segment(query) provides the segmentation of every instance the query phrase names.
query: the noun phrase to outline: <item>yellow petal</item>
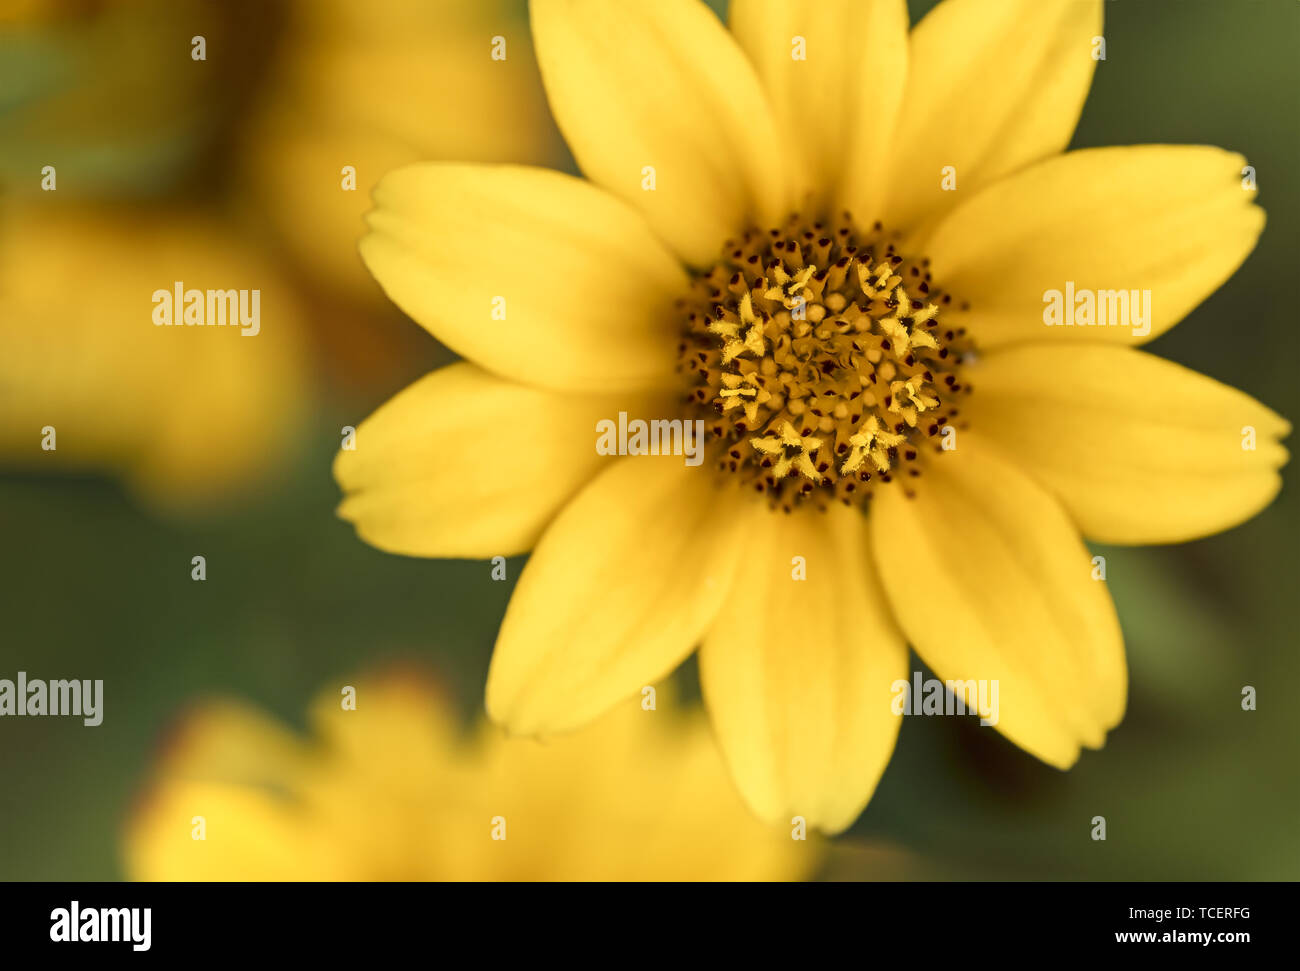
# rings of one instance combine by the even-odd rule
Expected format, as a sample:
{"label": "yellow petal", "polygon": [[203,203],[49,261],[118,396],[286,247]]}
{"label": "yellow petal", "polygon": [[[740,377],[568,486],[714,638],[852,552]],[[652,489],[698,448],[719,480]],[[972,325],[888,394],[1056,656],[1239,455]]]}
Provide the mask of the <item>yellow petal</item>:
{"label": "yellow petal", "polygon": [[684,271],[633,209],[581,180],[547,170],[528,167],[431,163],[406,167],[383,177],[375,191],[376,209],[367,217],[372,231],[361,241],[362,258],[393,301],[453,350],[503,377],[559,390],[608,391],[664,386],[673,379],[677,333],[673,304],[689,284]]}
{"label": "yellow petal", "polygon": [[512,596],[492,659],[487,688],[487,708],[492,718],[520,734],[547,734],[579,727],[621,699],[664,676],[688,655],[716,613],[726,591],[738,552],[740,517],[732,511],[736,493],[716,490],[713,470],[707,466],[688,467],[676,456],[638,456],[618,459],[568,505],[542,537]]}
{"label": "yellow petal", "polygon": [[[362,672],[346,682],[355,689],[355,708],[343,708],[339,688],[323,691],[312,706],[310,721],[318,740],[316,769],[292,793],[323,833],[341,858],[342,879],[445,879],[445,858],[437,851],[446,845],[454,823],[475,800],[463,762],[458,756],[461,728],[446,690],[416,666],[405,665],[373,673]],[[451,842],[466,842],[461,832]]]}
{"label": "yellow petal", "polygon": [[161,769],[165,775],[187,779],[255,786],[264,785],[283,785],[301,775],[307,763],[307,753],[298,738],[258,710],[241,702],[214,701],[205,703],[185,715],[166,744]]}
{"label": "yellow petal", "polygon": [[[343,708],[340,690],[323,690],[310,706],[310,725],[331,758],[350,763],[351,770],[410,781],[412,767],[433,767],[445,762],[450,773],[450,753],[461,741],[454,701],[447,688],[426,670],[414,663],[402,662],[366,672],[347,679],[355,693],[356,707]],[[443,774],[430,771],[425,781],[432,789],[444,782]]]}
{"label": "yellow petal", "polygon": [[480,879],[492,874],[556,880],[747,880],[798,879],[815,866],[822,848],[817,840],[792,841],[788,827],[769,827],[756,818],[738,796],[702,711],[675,705],[670,682],[657,686],[654,709],[645,709],[641,694],[618,703],[611,712],[579,731],[546,740],[510,739],[496,726],[485,727],[479,738],[481,758],[475,760],[472,791],[480,804],[510,821],[509,839],[499,846],[486,839],[476,842],[476,861],[467,860],[464,874],[447,873],[447,879]]}
{"label": "yellow petal", "polygon": [[395,396],[358,427],[353,450],[340,450],[333,465],[336,478],[345,496],[338,515],[353,523],[364,540],[388,552],[437,557],[476,557],[507,556],[528,551],[556,512],[608,459],[596,453],[597,423],[626,411],[633,417],[669,414],[675,402],[667,396],[655,403],[654,396],[568,395],[531,388],[492,375],[464,361],[435,371]]}
{"label": "yellow petal", "polygon": [[[908,79],[899,122],[892,139],[891,172],[883,219],[888,228],[916,231],[979,188],[1030,163],[1064,150],[1072,134],[1089,88],[1095,64],[1092,56],[1093,38],[1102,34],[1102,0],[944,0],[914,28],[911,36]],[[943,169],[950,165],[955,171],[956,191],[943,190]]]}
{"label": "yellow petal", "polygon": [[962,410],[981,436],[992,440],[1059,496],[1086,536],[1107,543],[1181,542],[1228,528],[1254,516],[1273,499],[1282,484],[1277,470],[1287,461],[1287,451],[1277,440],[1290,433],[1290,424],[1248,395],[1178,365],[1134,349],[1109,345],[1071,344],[1010,346],[984,356],[966,372],[976,390]]}
{"label": "yellow petal", "polygon": [[[1058,501],[970,431],[961,433],[954,451],[940,453],[916,484],[916,497],[909,500],[899,488],[881,488],[873,498],[870,519],[873,549],[893,611],[914,647],[940,679],[998,682],[997,729],[1021,747],[1054,766],[1065,769],[1076,761],[1081,746],[1101,747],[1105,732],[1123,717],[1127,678],[1120,630],[1105,582],[1093,579],[1089,553]],[[962,691],[973,705],[973,691]]]}
{"label": "yellow petal", "polygon": [[758,72],[790,151],[795,198],[801,207],[818,209],[839,199],[857,215],[874,218],[879,205],[878,191],[906,79],[908,14],[903,0],[733,0],[729,11],[730,29]]}
{"label": "yellow petal", "polygon": [[[939,226],[927,247],[937,281],[958,300],[972,304],[968,313],[944,310],[945,322],[967,325],[982,347],[1019,340],[1101,340],[1140,345],[1169,329],[1229,278],[1253,248],[1265,222],[1263,211],[1253,204],[1256,193],[1241,188],[1243,157],[1214,147],[1153,145],[1082,150],[1051,159],[996,184],[952,212]],[[1067,283],[1072,281],[1077,305],[1083,291],[1138,291],[1138,302],[1129,294],[1128,326],[1048,326],[1049,291],[1057,291],[1064,307]],[[1141,291],[1150,291],[1150,316],[1141,322],[1133,309],[1144,300]]]}
{"label": "yellow petal", "polygon": [[[166,215],[102,206],[57,207],[46,203],[9,206],[0,225],[0,397],[0,458],[43,472],[66,468],[119,474],[152,505],[178,510],[223,503],[258,486],[292,457],[293,443],[310,406],[311,386],[301,306],[289,281],[269,259],[222,222],[176,210]],[[177,285],[203,307],[204,326],[183,324],[185,299],[174,308],[175,325],[162,325],[161,311],[171,304]],[[55,450],[41,449],[44,426],[56,429]],[[241,297],[250,322],[245,328],[239,318]]]}
{"label": "yellow petal", "polygon": [[715,262],[724,241],[757,217],[771,226],[786,215],[788,202],[781,145],[771,111],[752,66],[718,19],[698,0],[533,0],[531,11],[534,39],[546,91],[556,120],[584,174],[645,213],[651,226],[687,261],[699,265]]}
{"label": "yellow petal", "polygon": [[[475,0],[471,2],[389,2],[362,6],[350,0],[312,0],[282,5],[283,35],[275,57],[266,66],[273,75],[261,89],[256,112],[244,122],[240,174],[257,193],[259,205],[316,283],[378,303],[384,297],[355,252],[373,186],[387,172],[417,161],[440,159],[480,162],[510,161],[543,164],[555,155],[560,141],[546,111],[542,87],[522,17],[513,0]],[[494,59],[486,53],[497,34],[507,44],[505,60]],[[355,190],[344,190],[345,166],[351,166]]]}
{"label": "yellow petal", "polygon": [[[131,820],[125,841],[125,865],[129,879],[144,881],[309,881],[336,879],[341,875],[333,859],[335,850],[290,803],[264,790],[243,786],[171,779],[148,796]],[[195,826],[203,825],[203,838],[195,838]]]}
{"label": "yellow petal", "polygon": [[[868,548],[865,520],[859,511],[836,505],[827,513],[779,514],[756,502],[746,518],[749,541],[727,598],[700,651],[702,689],[722,748],[743,795],[759,817],[786,826],[796,814],[830,833],[850,826],[869,800],[893,750],[902,717],[891,710],[891,685],[907,676],[907,648],[886,607]],[[795,557],[803,558],[807,579],[795,579]]]}
{"label": "yellow petal", "polygon": [[317,842],[303,815],[281,794],[299,784],[308,765],[307,748],[275,721],[242,704],[221,702],[204,705],[187,716],[168,743],[150,786],[129,819],[124,845],[125,864],[129,879],[204,881],[325,879],[332,864],[329,845]]}

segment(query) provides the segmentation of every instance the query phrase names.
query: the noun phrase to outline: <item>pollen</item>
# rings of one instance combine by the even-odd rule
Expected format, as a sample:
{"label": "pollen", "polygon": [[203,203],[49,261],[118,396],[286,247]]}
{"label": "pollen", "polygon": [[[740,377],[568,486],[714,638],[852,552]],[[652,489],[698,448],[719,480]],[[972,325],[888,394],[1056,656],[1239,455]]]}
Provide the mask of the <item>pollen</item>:
{"label": "pollen", "polygon": [[787,512],[806,500],[824,508],[829,502],[866,503],[875,487],[920,476],[928,454],[941,449],[945,431],[959,415],[958,403],[972,389],[961,377],[962,361],[975,350],[964,329],[945,329],[941,317],[954,298],[934,287],[927,261],[899,254],[878,223],[869,233],[858,233],[848,213],[833,221],[807,221],[795,216],[782,229],[752,229],[724,246],[720,261],[694,279],[689,295],[679,303],[684,329],[677,367],[689,383],[689,406],[704,423],[719,469],[737,477]]}

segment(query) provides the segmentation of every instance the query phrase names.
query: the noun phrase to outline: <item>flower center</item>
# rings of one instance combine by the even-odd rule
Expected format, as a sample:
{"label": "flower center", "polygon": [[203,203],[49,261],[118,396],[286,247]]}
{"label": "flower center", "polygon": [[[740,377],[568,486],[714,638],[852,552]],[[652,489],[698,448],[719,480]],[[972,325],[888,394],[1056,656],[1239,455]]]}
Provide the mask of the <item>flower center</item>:
{"label": "flower center", "polygon": [[822,508],[834,497],[848,504],[865,501],[876,484],[921,475],[923,451],[941,448],[959,397],[971,390],[960,374],[961,359],[974,348],[964,329],[945,329],[939,317],[952,298],[934,288],[925,258],[916,262],[897,253],[878,222],[870,234],[857,234],[847,213],[837,220],[822,222],[793,218],[783,229],[751,230],[726,245],[719,263],[695,279],[689,296],[679,303],[686,322],[677,368],[692,381],[689,403],[705,418],[706,433],[717,446],[719,468],[749,481],[774,505],[789,511],[800,501],[813,500]]}

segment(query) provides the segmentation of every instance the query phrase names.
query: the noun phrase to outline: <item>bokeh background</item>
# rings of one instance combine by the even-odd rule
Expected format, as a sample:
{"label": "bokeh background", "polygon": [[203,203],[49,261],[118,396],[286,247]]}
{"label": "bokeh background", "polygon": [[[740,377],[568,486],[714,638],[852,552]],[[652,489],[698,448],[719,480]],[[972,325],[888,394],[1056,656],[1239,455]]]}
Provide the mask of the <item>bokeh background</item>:
{"label": "bokeh background", "polygon": [[[167,0],[4,4],[0,8],[0,676],[103,678],[105,722],[89,729],[73,718],[0,721],[0,879],[120,880],[120,832],[170,726],[197,699],[235,694],[298,726],[319,687],[393,659],[424,661],[454,692],[467,719],[478,717],[490,650],[523,557],[510,561],[508,582],[491,582],[488,563],[403,559],[368,548],[332,513],[339,497],[329,469],[342,429],[451,356],[383,299],[354,256],[366,188],[389,167],[422,158],[510,159],[573,168],[547,114],[530,56],[523,2],[432,4]],[[1043,765],[971,719],[910,718],[871,805],[828,854],[821,878],[1300,879],[1300,660],[1295,623],[1300,501],[1290,475],[1279,500],[1255,520],[1225,534],[1169,549],[1103,549],[1132,667],[1128,716],[1102,749],[1065,774]],[[1256,168],[1268,225],[1256,251],[1224,288],[1148,349],[1245,390],[1294,421],[1300,414],[1296,255],[1300,248],[1300,5],[1290,0],[1140,0],[1107,3],[1107,48],[1072,147],[1153,142],[1216,144],[1242,152]],[[254,262],[292,300],[294,328],[276,363],[206,375],[203,362],[136,355],[111,302],[112,282],[156,252],[184,251],[168,233],[171,226],[218,227],[237,259]],[[60,452],[73,452],[76,421],[93,413],[108,457],[80,465],[39,451],[38,416],[60,414]],[[163,424],[204,449],[150,453]],[[905,849],[912,862],[883,874],[871,846]],[[510,70],[491,74],[489,37],[508,37]],[[17,300],[35,279],[51,294],[43,315]],[[338,192],[340,164],[358,165],[358,193]],[[58,192],[39,192],[39,168],[57,164]],[[689,697],[698,693],[692,661],[676,677]],[[193,555],[207,557],[207,582],[190,580]],[[1258,711],[1241,711],[1242,686],[1258,689]],[[191,36],[206,36],[207,61],[191,60]],[[258,450],[252,469],[230,464],[244,446]],[[1089,838],[1094,815],[1107,817],[1107,841]],[[913,23],[934,3],[909,0]]]}

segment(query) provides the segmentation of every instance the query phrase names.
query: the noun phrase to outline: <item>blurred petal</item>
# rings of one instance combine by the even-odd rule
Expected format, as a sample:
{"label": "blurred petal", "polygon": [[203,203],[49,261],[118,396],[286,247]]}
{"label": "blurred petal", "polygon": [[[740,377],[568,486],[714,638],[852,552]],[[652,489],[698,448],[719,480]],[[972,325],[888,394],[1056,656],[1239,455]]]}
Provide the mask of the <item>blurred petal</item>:
{"label": "blurred petal", "polygon": [[[891,149],[892,166],[883,217],[886,227],[916,233],[938,215],[974,191],[1030,163],[1062,151],[1072,136],[1094,72],[1093,39],[1102,35],[1102,0],[943,0],[912,30],[906,91]],[[955,168],[957,191],[942,189],[944,167]]]}
{"label": "blurred petal", "polygon": [[[348,291],[358,297],[382,301],[382,295],[355,252],[372,189],[383,174],[414,162],[441,159],[481,162],[545,163],[558,152],[559,138],[549,119],[522,7],[505,0],[396,0],[362,5],[350,0],[297,0],[283,5],[285,39],[269,64],[260,108],[244,131],[241,177],[258,190],[259,199],[278,233],[319,284]],[[344,165],[355,171],[355,189],[344,189]],[[500,36],[504,57],[493,57],[493,38]]]}
{"label": "blurred petal", "polygon": [[521,167],[433,163],[406,167],[384,177],[375,192],[377,208],[369,216],[371,231],[361,243],[362,258],[393,301],[457,353],[506,378],[543,387],[574,391],[622,391],[671,386],[674,380],[678,334],[673,304],[689,286],[685,273],[635,211],[587,182],[547,170]]}
{"label": "blurred petal", "polygon": [[[982,357],[966,374],[978,389],[963,406],[964,414],[981,436],[995,442],[1059,496],[1086,536],[1102,542],[1139,544],[1184,541],[1229,528],[1255,515],[1272,501],[1282,483],[1277,471],[1287,460],[1287,451],[1277,440],[1290,433],[1290,424],[1248,395],[1173,363],[1133,349],[1105,344],[1075,344],[1009,346]],[[1243,447],[1245,429],[1255,429],[1253,448]]]}
{"label": "blurred petal", "polygon": [[[147,881],[312,881],[336,878],[330,865],[331,847],[318,839],[299,813],[265,790],[234,785],[172,780],[150,795],[131,821],[125,843],[125,866],[129,879]],[[193,835],[200,824],[203,828],[202,839]]]}
{"label": "blurred petal", "polygon": [[[729,593],[700,650],[701,685],[720,742],[743,794],[759,816],[773,823],[786,823],[795,815],[832,834],[850,826],[867,803],[893,751],[902,718],[891,710],[891,686],[907,676],[908,649],[886,606],[868,548],[866,521],[859,510],[833,505],[826,514],[802,511],[791,516],[773,512],[764,503],[754,503],[748,517],[746,550]],[[805,562],[807,580],[793,579],[795,557]]]}
{"label": "blurred petal", "polygon": [[[908,17],[905,0],[733,0],[728,13],[732,32],[758,72],[790,151],[796,199],[801,206],[810,192],[814,209],[840,201],[858,216],[874,218],[880,200],[875,195],[882,177],[906,77]],[[802,38],[804,59],[795,58],[794,38]]]}
{"label": "blurred petal", "polygon": [[975,707],[975,682],[998,683],[997,729],[1019,746],[1060,769],[1075,763],[1081,746],[1101,748],[1105,734],[1123,715],[1127,677],[1120,630],[1105,583],[1092,579],[1089,553],[1057,501],[972,432],[963,432],[954,451],[940,453],[917,482],[915,498],[908,498],[900,487],[882,488],[873,496],[870,518],[873,551],[894,613],[915,649],[939,678],[967,682],[966,705]]}
{"label": "blurred petal", "polygon": [[[788,200],[783,149],[771,111],[752,66],[726,29],[700,0],[533,0],[531,7],[534,40],[546,90],[555,118],[583,172],[592,180],[643,211],[654,230],[685,260],[697,265],[713,263],[727,238],[758,218],[772,226],[785,216]],[[645,166],[654,168],[655,188],[647,189]]]}
{"label": "blurred petal", "polygon": [[683,710],[675,701],[670,682],[657,686],[654,707],[646,709],[640,696],[621,701],[611,712],[578,732],[544,740],[510,738],[497,727],[483,730],[480,741],[482,760],[474,781],[483,801],[512,822],[507,846],[482,846],[475,861],[466,860],[463,878],[471,879],[486,866],[500,867],[503,848],[517,868],[529,861],[536,872],[546,860],[545,878],[568,880],[776,880],[804,878],[822,855],[818,840],[792,841],[787,828],[769,827],[755,817],[739,798],[701,710]]}
{"label": "blurred petal", "polygon": [[453,557],[507,556],[528,551],[556,512],[608,459],[596,452],[597,423],[603,419],[616,420],[620,410],[641,419],[671,413],[676,399],[609,395],[564,395],[523,386],[494,376],[469,363],[457,363],[431,373],[381,407],[357,429],[356,449],[338,452],[333,471],[346,496],[338,514],[355,525],[361,538],[386,551],[420,556]]}
{"label": "blurred petal", "polygon": [[346,708],[341,704],[342,690],[321,692],[310,707],[309,718],[312,729],[334,757],[354,762],[357,771],[400,776],[416,765],[426,766],[443,760],[458,743],[461,731],[450,690],[421,665],[402,663],[373,670],[348,680],[355,693],[355,707]]}
{"label": "blurred petal", "polygon": [[212,701],[201,705],[183,717],[172,734],[166,738],[162,756],[162,768],[180,778],[254,786],[281,785],[300,776],[307,766],[307,752],[299,740],[275,721],[251,706],[231,701]]}
{"label": "blurred petal", "polygon": [[326,878],[326,857],[284,792],[300,783],[309,764],[307,748],[276,722],[254,709],[236,703],[220,702],[206,704],[186,717],[166,746],[150,787],[129,818],[124,850],[129,879],[170,881],[309,880]]}
{"label": "blurred petal", "polygon": [[[260,480],[292,458],[291,435],[298,432],[311,398],[299,307],[292,290],[267,259],[218,222],[186,213],[32,206],[8,209],[0,223],[0,333],[6,352],[0,356],[0,460],[27,468],[115,471],[157,505],[183,507],[218,501]],[[235,326],[154,326],[152,296],[158,289],[172,294],[179,280],[186,289],[259,291],[258,333]],[[41,449],[44,426],[55,428],[57,450]]]}
{"label": "blurred petal", "polygon": [[691,652],[722,603],[738,554],[740,517],[732,502],[735,492],[718,492],[711,467],[689,467],[677,456],[636,456],[619,459],[575,497],[543,535],[512,596],[493,655],[487,687],[487,707],[492,718],[518,734],[550,734],[579,727],[640,688],[665,676]]}
{"label": "blurred petal", "polygon": [[[1213,147],[1153,145],[1082,150],[1051,159],[996,184],[951,212],[937,229],[927,248],[936,280],[957,299],[971,303],[969,312],[944,310],[945,320],[968,327],[981,347],[1024,340],[1096,340],[1140,345],[1167,331],[1224,283],[1250,254],[1264,226],[1264,212],[1254,204],[1255,193],[1241,188],[1242,156]],[[1067,281],[1078,291],[1150,291],[1150,318],[1138,326],[1046,326],[1049,290],[1064,295]],[[1128,321],[1135,321],[1136,307],[1130,307]]]}

